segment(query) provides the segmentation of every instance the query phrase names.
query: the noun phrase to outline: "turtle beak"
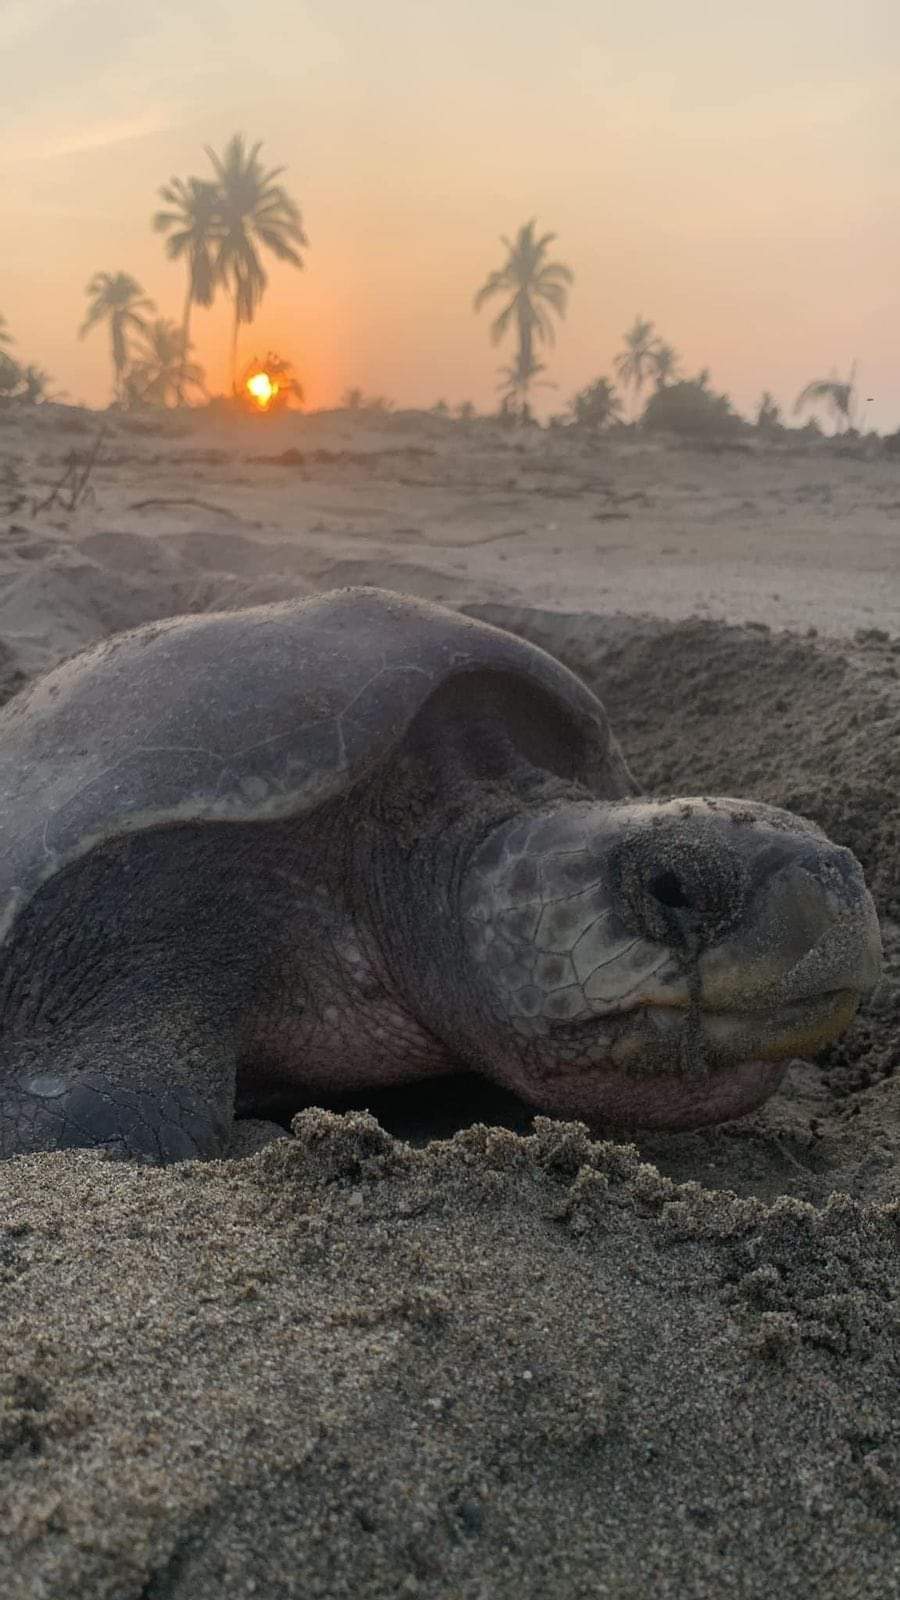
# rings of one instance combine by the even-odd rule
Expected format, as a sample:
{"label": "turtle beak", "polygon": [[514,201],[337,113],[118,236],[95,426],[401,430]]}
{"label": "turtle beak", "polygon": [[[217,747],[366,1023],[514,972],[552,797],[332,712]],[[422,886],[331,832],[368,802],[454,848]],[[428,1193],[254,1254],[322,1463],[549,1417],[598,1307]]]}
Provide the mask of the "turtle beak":
{"label": "turtle beak", "polygon": [[[878,918],[858,860],[847,850],[833,845],[821,835],[769,829],[769,838],[761,841],[758,824],[746,853],[741,915],[718,937],[705,942],[689,907],[669,909],[672,943],[682,942],[681,959],[643,989],[642,1002],[650,1007],[699,1012],[708,1065],[725,1065],[741,1059],[773,1060],[818,1051],[845,1030],[862,1000],[874,990],[881,976],[882,952]],[[732,834],[728,846],[742,855],[740,838]]]}
{"label": "turtle beak", "polygon": [[699,1001],[711,1046],[737,1045],[743,1033],[745,1050],[764,1059],[816,1052],[845,1030],[862,1000],[871,994],[881,977],[882,949],[878,918],[859,863],[848,850],[813,840],[803,849],[794,849],[788,859],[760,871],[743,927],[701,954],[698,961]]}

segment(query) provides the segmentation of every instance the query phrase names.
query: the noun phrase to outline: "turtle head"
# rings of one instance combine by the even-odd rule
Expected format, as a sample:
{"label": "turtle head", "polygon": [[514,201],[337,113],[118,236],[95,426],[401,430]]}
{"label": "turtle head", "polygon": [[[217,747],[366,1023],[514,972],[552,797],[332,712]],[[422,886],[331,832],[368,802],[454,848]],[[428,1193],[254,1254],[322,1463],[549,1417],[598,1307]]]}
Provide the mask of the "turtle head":
{"label": "turtle head", "polygon": [[843,1031],[880,976],[881,950],[877,917],[859,863],[849,851],[831,844],[816,826],[775,808],[738,800],[681,799],[663,802],[577,803],[503,823],[473,853],[464,879],[461,905],[464,937],[477,991],[483,1067],[536,1106],[593,1123],[624,1127],[688,1128],[744,1115],[777,1089],[790,1057],[817,1051]]}

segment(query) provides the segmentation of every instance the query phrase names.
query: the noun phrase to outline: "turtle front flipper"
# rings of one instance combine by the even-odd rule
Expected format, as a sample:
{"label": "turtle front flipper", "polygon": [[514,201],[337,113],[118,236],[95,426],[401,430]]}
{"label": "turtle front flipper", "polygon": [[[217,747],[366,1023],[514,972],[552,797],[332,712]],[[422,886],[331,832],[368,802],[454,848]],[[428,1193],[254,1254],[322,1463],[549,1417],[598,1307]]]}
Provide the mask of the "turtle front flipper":
{"label": "turtle front flipper", "polygon": [[124,1035],[121,1025],[72,1034],[5,1038],[0,1046],[0,1159],[30,1152],[96,1147],[122,1159],[137,1159],[159,1164],[221,1154],[227,1145],[233,1122],[235,1066],[232,1052],[221,1041],[191,1030],[183,1018],[174,1030],[171,1017],[160,1016],[158,1029]]}

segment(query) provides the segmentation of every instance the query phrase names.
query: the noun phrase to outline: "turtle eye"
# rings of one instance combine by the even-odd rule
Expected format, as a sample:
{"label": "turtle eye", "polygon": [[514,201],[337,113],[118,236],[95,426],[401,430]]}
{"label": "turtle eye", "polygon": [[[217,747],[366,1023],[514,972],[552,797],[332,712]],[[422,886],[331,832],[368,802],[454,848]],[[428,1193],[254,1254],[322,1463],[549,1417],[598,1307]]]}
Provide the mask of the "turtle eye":
{"label": "turtle eye", "polygon": [[665,869],[652,877],[648,885],[649,892],[661,905],[674,909],[688,908],[690,902],[676,873],[670,869]]}

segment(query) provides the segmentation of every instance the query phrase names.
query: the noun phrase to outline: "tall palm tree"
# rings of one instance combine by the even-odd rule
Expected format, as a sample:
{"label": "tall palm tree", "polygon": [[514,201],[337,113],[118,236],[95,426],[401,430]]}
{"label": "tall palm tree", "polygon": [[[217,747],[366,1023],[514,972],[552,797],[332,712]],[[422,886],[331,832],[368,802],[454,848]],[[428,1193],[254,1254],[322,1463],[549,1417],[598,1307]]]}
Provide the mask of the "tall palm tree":
{"label": "tall palm tree", "polygon": [[[170,260],[184,259],[187,267],[187,287],[182,318],[182,346],[186,362],[190,344],[190,322],[192,305],[209,306],[213,300],[215,281],[212,252],[220,236],[219,192],[216,184],[194,177],[184,180],[174,177],[157,191],[168,208],[155,212],[152,225],[157,232],[170,234],[165,245]],[[186,375],[178,389],[177,404],[183,404]]]}
{"label": "tall palm tree", "polygon": [[123,382],[129,359],[129,336],[135,333],[143,333],[146,328],[146,313],[155,309],[154,303],[144,293],[141,287],[133,277],[123,272],[112,273],[102,272],[94,275],[86,290],[90,302],[87,316],[79,332],[79,338],[83,338],[98,322],[108,321],[110,328],[114,378],[114,393],[117,400],[123,397]]}
{"label": "tall palm tree", "polygon": [[132,402],[166,407],[171,401],[180,403],[185,387],[192,386],[204,390],[204,370],[189,359],[189,350],[185,348],[183,330],[171,319],[157,319],[144,330],[142,347],[138,350],[125,379],[126,393]]}
{"label": "tall palm tree", "polygon": [[264,169],[259,159],[260,141],[247,150],[242,134],[234,134],[221,157],[206,146],[216,177],[218,218],[217,249],[214,265],[215,275],[225,283],[235,302],[231,357],[232,387],[236,386],[239,325],[252,321],[268,281],[257,246],[261,244],[276,257],[301,269],[305,263],[295,247],[308,245],[299,209],[283,187],[275,182],[284,168]]}
{"label": "tall palm tree", "polygon": [[614,358],[614,367],[624,386],[632,390],[636,406],[644,385],[654,371],[655,355],[659,342],[653,322],[645,319],[638,315],[624,336],[625,349]]}
{"label": "tall palm tree", "polygon": [[834,369],[828,379],[814,380],[805,386],[794,405],[795,413],[819,401],[827,402],[835,419],[836,428],[847,429],[851,427],[855,408],[856,388],[856,362],[853,362],[847,380],[840,379]]}
{"label": "tall palm tree", "polygon": [[679,377],[680,357],[672,345],[660,339],[651,352],[651,367],[653,379],[658,389],[666,387],[668,383],[676,381]]}
{"label": "tall palm tree", "polygon": [[523,406],[527,403],[528,387],[534,376],[545,368],[535,360],[535,343],[542,340],[551,345],[555,342],[555,330],[547,306],[561,318],[565,316],[569,286],[574,282],[574,273],[565,263],[547,260],[548,247],[556,238],[554,232],[535,238],[536,219],[532,219],[519,229],[513,241],[503,235],[502,240],[508,256],[502,267],[490,273],[473,300],[476,313],[487,300],[498,294],[511,295],[507,304],[490,326],[491,339],[496,345],[514,323],[518,342],[515,362],[507,371],[507,389],[511,396],[520,394]]}

